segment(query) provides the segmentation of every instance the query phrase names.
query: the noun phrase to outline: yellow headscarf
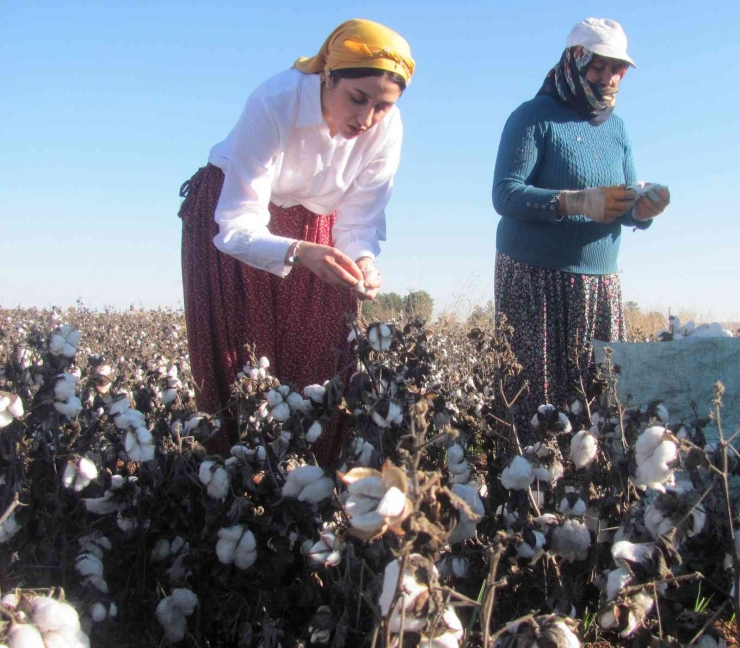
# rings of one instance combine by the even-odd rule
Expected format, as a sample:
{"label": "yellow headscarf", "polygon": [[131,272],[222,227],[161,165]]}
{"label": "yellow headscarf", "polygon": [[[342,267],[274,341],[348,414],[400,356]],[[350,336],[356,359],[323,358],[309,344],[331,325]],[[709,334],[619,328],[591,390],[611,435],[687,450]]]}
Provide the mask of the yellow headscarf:
{"label": "yellow headscarf", "polygon": [[298,58],[293,67],[306,74],[327,73],[337,69],[354,68],[371,68],[384,70],[396,73],[403,77],[408,85],[415,68],[415,62],[411,55],[410,47],[406,40],[393,30],[373,21],[361,19],[353,19],[340,24],[326,40],[317,55],[310,58]]}

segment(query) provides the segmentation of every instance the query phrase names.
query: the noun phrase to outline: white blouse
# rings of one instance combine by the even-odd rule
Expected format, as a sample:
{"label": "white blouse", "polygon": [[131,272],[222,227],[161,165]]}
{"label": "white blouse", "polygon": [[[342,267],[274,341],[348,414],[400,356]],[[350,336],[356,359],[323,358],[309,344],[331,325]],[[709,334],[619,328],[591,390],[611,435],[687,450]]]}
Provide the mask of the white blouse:
{"label": "white blouse", "polygon": [[398,167],[403,133],[400,112],[395,105],[380,122],[354,139],[347,140],[338,135],[332,138],[321,111],[320,77],[289,69],[267,80],[252,93],[237,124],[226,139],[211,149],[208,161],[224,171],[225,179],[215,215],[220,231],[213,241],[218,249],[252,266],[285,277],[291,269],[284,262],[287,250],[295,240],[271,234],[268,229],[270,202],[285,207],[300,205],[315,213],[325,215],[337,211],[332,237],[337,248],[353,260],[366,256],[374,258],[380,251],[379,241],[385,240],[385,208],[391,194],[394,175]]}

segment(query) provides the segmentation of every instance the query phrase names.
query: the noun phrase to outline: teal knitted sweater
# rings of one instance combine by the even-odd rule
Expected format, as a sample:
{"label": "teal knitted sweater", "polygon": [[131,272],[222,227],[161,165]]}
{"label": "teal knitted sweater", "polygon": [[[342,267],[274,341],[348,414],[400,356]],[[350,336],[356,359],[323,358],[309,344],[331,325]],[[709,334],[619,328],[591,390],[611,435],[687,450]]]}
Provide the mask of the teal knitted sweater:
{"label": "teal knitted sweater", "polygon": [[504,128],[498,152],[493,183],[493,206],[501,216],[497,231],[496,246],[498,251],[522,263],[567,272],[596,275],[616,272],[622,225],[646,229],[652,222],[634,222],[630,212],[609,224],[598,224],[583,216],[567,216],[557,221],[557,197],[561,191],[633,183],[636,179],[630,143],[622,120],[613,113],[602,125],[594,126],[563,104],[548,96],[540,95],[520,105],[511,115]]}

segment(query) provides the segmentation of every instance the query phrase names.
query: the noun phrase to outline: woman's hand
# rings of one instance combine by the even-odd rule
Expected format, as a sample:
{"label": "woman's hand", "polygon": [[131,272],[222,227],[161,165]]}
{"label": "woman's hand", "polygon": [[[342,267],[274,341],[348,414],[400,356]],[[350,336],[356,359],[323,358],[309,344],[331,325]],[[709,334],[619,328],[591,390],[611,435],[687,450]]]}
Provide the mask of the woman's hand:
{"label": "woman's hand", "polygon": [[351,289],[364,278],[363,273],[354,261],[335,248],[319,244],[301,241],[299,247],[297,258],[297,265],[305,267],[325,282],[337,287]]}
{"label": "woman's hand", "polygon": [[670,203],[670,191],[666,188],[661,188],[657,189],[652,189],[643,195],[637,200],[633,213],[634,218],[641,221],[651,219],[663,212]]}
{"label": "woman's hand", "polygon": [[382,276],[377,267],[373,259],[369,257],[362,257],[357,260],[357,265],[363,273],[364,291],[358,291],[358,298],[363,300],[366,299],[371,300],[375,298],[379,292],[382,284]]}
{"label": "woman's hand", "polygon": [[585,189],[580,191],[564,191],[560,196],[558,211],[561,215],[584,215],[588,218],[598,223],[607,224],[626,213],[634,206],[636,195],[635,190],[627,189],[625,185],[619,185]]}

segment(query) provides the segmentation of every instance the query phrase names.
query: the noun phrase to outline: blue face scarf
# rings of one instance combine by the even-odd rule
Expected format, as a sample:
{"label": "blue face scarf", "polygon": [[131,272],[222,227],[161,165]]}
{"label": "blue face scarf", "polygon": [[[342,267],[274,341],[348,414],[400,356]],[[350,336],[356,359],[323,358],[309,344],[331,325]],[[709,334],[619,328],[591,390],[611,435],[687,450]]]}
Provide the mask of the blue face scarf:
{"label": "blue face scarf", "polygon": [[573,46],[565,49],[558,64],[549,72],[537,94],[542,94],[550,96],[564,103],[575,112],[582,116],[595,126],[607,121],[613,110],[613,103],[607,101],[597,86],[586,79],[586,74],[593,55],[590,51],[580,46]]}

